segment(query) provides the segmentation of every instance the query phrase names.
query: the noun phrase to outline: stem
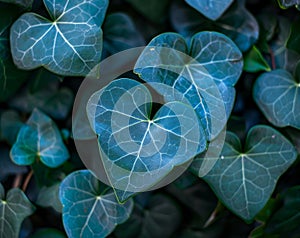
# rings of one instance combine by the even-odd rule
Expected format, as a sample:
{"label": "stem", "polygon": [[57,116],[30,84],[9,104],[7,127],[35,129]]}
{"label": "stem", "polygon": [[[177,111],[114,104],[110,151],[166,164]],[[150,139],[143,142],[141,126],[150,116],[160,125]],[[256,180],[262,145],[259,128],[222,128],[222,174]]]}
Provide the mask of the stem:
{"label": "stem", "polygon": [[215,220],[219,214],[219,212],[223,210],[223,206],[219,201],[215,209],[208,219],[204,225],[204,229],[205,228],[211,225]]}
{"label": "stem", "polygon": [[25,192],[31,179],[33,175],[33,170],[30,170],[30,171],[26,177],[22,187],[23,192]]}
{"label": "stem", "polygon": [[13,183],[13,188],[17,188],[20,187],[23,176],[22,174],[20,174],[16,175],[16,176]]}
{"label": "stem", "polygon": [[270,46],[269,48],[269,52],[271,59],[272,69],[275,70],[276,69],[276,65],[275,58],[273,51]]}

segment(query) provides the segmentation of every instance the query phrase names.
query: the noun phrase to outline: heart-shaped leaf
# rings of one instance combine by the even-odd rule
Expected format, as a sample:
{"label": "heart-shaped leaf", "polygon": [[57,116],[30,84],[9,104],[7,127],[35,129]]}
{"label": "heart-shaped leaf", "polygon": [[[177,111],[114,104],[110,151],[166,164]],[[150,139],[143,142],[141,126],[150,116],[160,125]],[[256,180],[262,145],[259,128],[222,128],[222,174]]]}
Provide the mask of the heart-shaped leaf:
{"label": "heart-shaped leaf", "polygon": [[84,1],[78,0],[68,1],[64,0],[59,2],[52,0],[44,0],[44,3],[51,17],[51,21],[34,13],[26,13],[19,18],[13,25],[11,29],[10,40],[14,62],[20,69],[33,69],[42,66],[51,71],[62,75],[85,76],[101,61],[102,39],[102,33],[101,26],[104,19],[108,3],[108,0],[92,0]]}
{"label": "heart-shaped leaf", "polygon": [[290,73],[282,69],[278,69],[271,72],[265,73],[259,76],[254,85],[253,91],[253,95],[254,99],[261,110],[269,121],[276,126],[280,127],[291,126],[300,129],[300,110],[298,110],[300,107],[300,83],[296,81]]}
{"label": "heart-shaped leaf", "polygon": [[59,200],[59,191],[60,183],[57,183],[49,187],[42,187],[40,191],[39,192],[37,199],[36,204],[43,207],[51,207],[56,211],[60,213],[62,212],[62,205],[60,201]]}
{"label": "heart-shaped leaf", "polygon": [[16,141],[11,150],[10,155],[14,163],[21,165],[30,165],[34,163],[36,159],[40,159],[43,163],[49,167],[54,168],[59,166],[63,164],[69,157],[69,153],[62,140],[60,132],[54,122],[46,115],[40,111],[35,108],[27,122],[20,130]]}
{"label": "heart-shaped leaf", "polygon": [[77,171],[69,175],[62,183],[60,189],[60,199],[63,205],[63,218],[64,226],[69,238],[79,238],[83,237],[100,238],[105,237],[113,231],[117,224],[125,222],[130,216],[133,206],[133,201],[131,200],[122,205],[118,203],[111,188],[108,187],[100,182],[87,170],[83,170],[81,171]]}
{"label": "heart-shaped leaf", "polygon": [[[225,144],[220,157],[210,159],[217,160],[214,166],[208,174],[202,177],[212,188],[218,197],[230,210],[246,221],[251,221],[265,205],[269,199],[275,187],[276,183],[279,178],[297,158],[297,153],[293,145],[282,135],[271,127],[263,126],[255,126],[249,132],[243,149],[239,139],[234,133],[228,133]],[[199,157],[196,158],[191,167],[194,172],[198,173],[199,164],[203,160]]]}
{"label": "heart-shaped leaf", "polygon": [[98,137],[101,158],[109,180],[112,187],[120,191],[115,193],[122,202],[134,193],[144,191],[154,186],[170,173],[174,167],[187,163],[197,154],[206,149],[206,139],[204,131],[192,107],[180,102],[170,102],[161,106],[152,119],[152,98],[148,89],[142,84],[130,79],[120,79],[114,81],[104,88],[92,95],[87,106],[88,117],[91,125]]}
{"label": "heart-shaped leaf", "polygon": [[10,190],[7,194],[5,199],[5,192],[3,187],[0,182],[0,237],[3,238],[9,237],[10,238],[18,238],[21,225],[24,219],[29,216],[32,215],[35,210],[35,208],[30,202],[24,193],[19,189],[15,188]]}
{"label": "heart-shaped leaf", "polygon": [[[171,101],[175,100],[180,101],[187,100],[197,113],[201,121],[210,140],[216,137],[226,125],[227,119],[232,110],[235,96],[235,91],[234,86],[238,80],[243,68],[242,54],[235,44],[228,38],[224,35],[216,32],[202,32],[193,36],[189,45],[182,36],[174,33],[165,33],[160,35],[153,39],[145,49],[139,58],[135,66],[135,71],[146,83],[155,82],[162,83],[170,86],[182,94],[174,97],[170,95],[162,92],[166,101]],[[159,91],[161,87],[155,89]],[[181,96],[184,95],[184,100]]]}
{"label": "heart-shaped leaf", "polygon": [[212,20],[216,20],[223,15],[223,14],[233,2],[233,0],[225,0],[221,1],[217,0],[209,0],[205,1],[201,0],[185,0],[188,4],[194,8],[202,14],[208,18]]}

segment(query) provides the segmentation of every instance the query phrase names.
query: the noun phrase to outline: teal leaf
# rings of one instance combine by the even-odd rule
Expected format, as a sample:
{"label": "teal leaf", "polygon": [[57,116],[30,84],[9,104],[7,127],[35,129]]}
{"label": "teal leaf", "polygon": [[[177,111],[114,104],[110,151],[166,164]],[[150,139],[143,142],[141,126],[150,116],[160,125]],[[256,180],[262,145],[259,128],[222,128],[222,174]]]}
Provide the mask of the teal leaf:
{"label": "teal leaf", "polygon": [[300,84],[293,77],[290,73],[285,70],[279,69],[266,73],[262,74],[256,81],[254,85],[253,92],[253,96],[255,101],[261,110],[269,121],[276,126],[281,127],[291,126],[300,129],[300,111],[298,110],[300,107]]}
{"label": "teal leaf", "polygon": [[92,95],[88,103],[87,108],[88,117],[92,128],[98,136],[98,142],[102,161],[111,186],[116,190],[120,190],[116,194],[119,200],[123,202],[134,193],[145,191],[153,187],[170,173],[174,167],[189,163],[196,154],[205,150],[206,146],[206,136],[198,118],[192,107],[177,101],[170,102],[162,105],[153,117],[151,116],[152,110],[152,97],[149,90],[142,84],[134,80],[123,78],[112,82],[101,90]]}
{"label": "teal leaf", "polygon": [[[202,178],[211,186],[211,187],[220,200],[234,213],[246,221],[251,221],[263,208],[272,194],[279,178],[290,166],[297,159],[297,153],[294,146],[282,135],[273,128],[266,126],[255,126],[249,132],[244,146],[242,147],[240,140],[234,133],[227,133],[226,141],[219,158],[210,158],[217,161],[209,173]],[[192,164],[192,169],[197,173],[198,166]],[[196,165],[203,160],[199,157],[195,159]]]}
{"label": "teal leaf", "polygon": [[[213,139],[219,134],[226,124],[227,118],[230,114],[232,110],[235,97],[235,91],[234,86],[237,82],[241,74],[243,66],[242,54],[235,44],[229,38],[222,34],[215,32],[202,32],[193,36],[189,45],[182,36],[174,33],[164,33],[154,38],[145,49],[139,58],[135,66],[135,71],[142,79],[148,83],[154,82],[166,84],[179,91],[194,109],[199,117],[209,139]],[[183,99],[177,96],[174,98],[165,98],[166,102],[174,100],[182,101]],[[161,93],[167,97],[171,97],[168,93]]]}
{"label": "teal leaf", "polygon": [[104,19],[108,3],[108,0],[93,0],[85,1],[75,0],[71,2],[64,0],[59,2],[51,0],[44,0],[45,5],[51,18],[50,20],[34,13],[26,13],[19,18],[13,25],[11,29],[10,40],[13,59],[15,64],[22,69],[34,69],[43,66],[50,71],[61,75],[76,76],[85,76],[101,61],[102,41],[102,33],[101,26]]}
{"label": "teal leaf", "polygon": [[127,14],[121,13],[112,13],[106,17],[106,19],[103,25],[104,39],[104,52],[109,55],[111,55],[130,48],[143,46],[145,45],[145,41],[141,33],[137,29],[133,21]]}
{"label": "teal leaf", "polygon": [[217,0],[210,0],[206,1],[196,0],[185,0],[188,4],[194,8],[202,14],[211,20],[216,20],[222,16],[223,14],[233,2],[233,0],[225,0],[221,1]]}
{"label": "teal leaf", "polygon": [[278,0],[278,2],[281,8],[285,9],[291,7],[291,6],[295,6],[296,4],[296,6],[300,4],[300,0]]}
{"label": "teal leaf", "polygon": [[77,171],[69,175],[62,183],[60,189],[60,199],[63,205],[63,220],[64,226],[69,238],[79,238],[83,237],[98,238],[106,237],[109,234],[115,229],[116,225],[125,222],[130,216],[133,206],[133,201],[131,200],[122,205],[118,203],[112,190],[112,189],[98,181],[90,172],[86,170]]}
{"label": "teal leaf", "polygon": [[69,154],[67,149],[63,143],[60,132],[54,122],[46,115],[40,111],[35,108],[27,122],[20,130],[16,141],[11,150],[10,155],[14,163],[21,165],[30,165],[34,163],[38,158],[42,163],[51,168],[57,167],[61,165],[69,158]]}
{"label": "teal leaf", "polygon": [[45,228],[41,229],[37,231],[31,236],[29,237],[32,238],[66,238],[66,237],[62,232],[52,228]]}
{"label": "teal leaf", "polygon": [[35,210],[35,208],[30,202],[26,196],[21,190],[16,188],[9,190],[5,198],[5,192],[3,187],[0,182],[0,237],[3,238],[9,237],[10,238],[18,238],[21,225],[24,219],[29,216],[32,215]]}
{"label": "teal leaf", "polygon": [[62,211],[62,205],[60,201],[59,200],[59,191],[60,183],[57,183],[49,187],[42,187],[40,191],[39,192],[37,199],[36,204],[43,207],[52,207],[56,212],[61,213]]}
{"label": "teal leaf", "polygon": [[256,46],[253,46],[251,50],[245,54],[244,59],[244,70],[247,72],[252,72],[267,71],[271,71],[271,69],[269,65],[259,50]]}
{"label": "teal leaf", "polygon": [[6,141],[7,142],[11,145],[14,144],[15,141],[17,137],[18,133],[20,129],[24,124],[21,120],[20,116],[16,111],[12,110],[6,110],[8,111],[4,111],[0,116],[0,129],[1,139]]}
{"label": "teal leaf", "polygon": [[26,10],[27,10],[31,9],[32,5],[34,1],[35,0],[0,0],[0,2],[9,3],[14,4],[21,7]]}
{"label": "teal leaf", "polygon": [[173,235],[180,225],[181,219],[181,214],[178,205],[173,200],[166,196],[161,194],[158,194],[150,197],[149,201],[147,201],[144,209],[136,203],[136,205],[129,219],[124,223],[118,226],[114,232],[114,234],[117,238],[140,237],[144,238],[161,237],[170,237]]}
{"label": "teal leaf", "polygon": [[235,42],[242,52],[245,52],[250,49],[257,40],[259,35],[259,26],[256,20],[252,14],[246,9],[244,1],[240,0],[239,1],[235,1],[233,5],[227,10],[225,14],[216,21],[211,21],[202,16],[198,12],[191,8],[185,6],[183,2],[176,2],[172,5],[171,14],[171,22],[175,30],[184,36],[190,38],[195,34],[201,31],[216,31],[224,34],[231,38]]}

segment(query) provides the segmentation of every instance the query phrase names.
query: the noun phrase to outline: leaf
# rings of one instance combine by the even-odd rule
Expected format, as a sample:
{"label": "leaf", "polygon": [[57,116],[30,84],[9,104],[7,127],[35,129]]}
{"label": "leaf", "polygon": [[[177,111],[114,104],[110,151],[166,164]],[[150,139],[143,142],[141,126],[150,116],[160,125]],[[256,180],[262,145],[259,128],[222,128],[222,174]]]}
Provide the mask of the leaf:
{"label": "leaf", "polygon": [[244,56],[244,70],[247,72],[252,72],[267,71],[271,71],[271,69],[259,50],[259,49],[254,46],[253,46],[251,50]]}
{"label": "leaf", "polygon": [[15,141],[17,137],[18,133],[20,129],[24,124],[21,120],[20,116],[19,115],[16,111],[12,110],[7,110],[2,113],[0,117],[0,127],[1,139],[5,140],[6,141],[11,145],[14,144]]}
{"label": "leaf", "polygon": [[51,168],[55,168],[61,165],[69,158],[69,154],[67,149],[63,143],[60,132],[54,122],[46,115],[37,109],[34,109],[30,117],[27,122],[20,130],[16,141],[11,150],[10,155],[14,163],[21,165],[30,165],[34,163],[38,157],[42,163]]}
{"label": "leaf", "polygon": [[32,238],[66,238],[66,236],[61,232],[55,229],[49,228],[44,228],[42,229],[41,229],[36,232],[31,236],[29,237]]}
{"label": "leaf", "polygon": [[[160,93],[165,96],[165,101],[184,101],[192,106],[199,117],[207,135],[210,140],[216,137],[223,129],[232,110],[235,96],[235,91],[234,86],[237,82],[242,71],[243,64],[242,55],[240,51],[232,41],[224,35],[216,32],[202,32],[193,36],[189,45],[182,36],[174,33],[164,33],[154,38],[145,49],[139,58],[135,66],[134,70],[142,79],[148,83],[154,82],[170,86],[180,93],[175,97],[165,92]],[[165,90],[159,87],[155,90]]]}
{"label": "leaf", "polygon": [[21,225],[24,219],[29,216],[32,215],[35,210],[35,208],[30,202],[24,193],[19,189],[16,188],[9,190],[5,199],[5,193],[3,187],[0,182],[0,237],[3,238],[9,237],[10,238],[18,238]]}
{"label": "leaf", "polygon": [[298,0],[278,0],[278,2],[281,8],[285,9],[295,5],[299,5],[300,3],[300,1]]}
{"label": "leaf", "polygon": [[60,214],[62,211],[62,205],[60,201],[59,200],[59,191],[60,183],[58,183],[49,187],[42,187],[40,191],[39,192],[36,204],[41,206],[44,207],[51,207]]}
{"label": "leaf", "polygon": [[222,16],[223,14],[233,2],[233,0],[223,0],[225,1],[213,0],[204,1],[198,0],[185,0],[188,4],[194,8],[202,14],[211,20],[216,20]]}
{"label": "leaf", "polygon": [[114,235],[118,238],[123,238],[132,237],[141,238],[164,237],[171,237],[175,232],[180,224],[181,220],[181,214],[179,209],[177,205],[173,200],[166,196],[161,194],[151,196],[144,209],[137,205],[135,207],[131,216],[128,221],[118,226],[114,232]]}
{"label": "leaf", "polygon": [[164,18],[166,18],[168,7],[170,0],[153,0],[149,1],[145,0],[125,0],[128,2],[138,11],[145,17],[151,21],[155,23],[159,23],[163,22]]}
{"label": "leaf", "polygon": [[[246,221],[251,221],[263,208],[269,199],[275,187],[276,183],[279,178],[289,167],[296,159],[297,153],[293,145],[284,137],[280,133],[268,126],[255,126],[249,132],[243,150],[239,139],[234,133],[228,133],[224,147],[220,157],[210,159],[217,160],[211,171],[203,178],[211,187],[220,200],[234,213]],[[197,173],[197,166],[192,165],[192,169]],[[201,162],[201,158],[197,157],[195,161]]]}
{"label": "leaf", "polygon": [[133,21],[129,16],[123,13],[113,13],[107,16],[103,26],[104,38],[104,50],[108,56],[130,48],[143,46],[145,45],[145,41],[141,33],[137,30]]}
{"label": "leaf", "polygon": [[122,205],[117,202],[113,190],[101,183],[87,170],[80,170],[82,171],[77,171],[69,175],[62,183],[60,189],[60,199],[63,205],[63,219],[65,230],[70,238],[84,237],[99,238],[105,237],[113,231],[116,225],[125,222],[130,216],[133,206],[133,201],[131,200]]}
{"label": "leaf", "polygon": [[271,72],[265,73],[258,77],[254,85],[253,92],[253,96],[255,101],[261,110],[269,121],[276,126],[280,127],[291,126],[300,129],[300,111],[296,109],[300,107],[300,84],[296,82],[292,75],[285,70],[279,69]]}
{"label": "leaf", "polygon": [[85,1],[75,0],[71,2],[64,0],[60,2],[52,0],[44,0],[45,5],[52,20],[50,20],[34,13],[26,13],[19,18],[13,25],[11,29],[10,40],[14,62],[20,69],[34,69],[43,65],[48,70],[61,75],[76,76],[85,76],[101,61],[102,39],[102,33],[101,26],[104,19],[108,3],[108,0],[93,0]]}
{"label": "leaf", "polygon": [[[87,105],[88,117],[92,128],[98,136],[98,141],[102,162],[107,176],[110,184],[116,191],[119,201],[123,202],[135,193],[145,191],[153,187],[170,173],[174,167],[182,165],[191,161],[194,156],[206,148],[206,138],[202,127],[192,107],[176,101],[164,104],[156,113],[153,117],[151,116],[152,110],[152,98],[148,89],[142,84],[134,80],[123,78],[112,82],[104,88],[92,95]],[[171,182],[174,178],[172,176],[166,180]],[[184,173],[185,167],[182,169]]]}
{"label": "leaf", "polygon": [[32,5],[34,1],[35,0],[0,0],[0,2],[15,4],[18,6],[19,6],[25,9],[26,10],[27,10],[31,9]]}
{"label": "leaf", "polygon": [[171,13],[171,23],[175,30],[181,34],[186,37],[191,37],[195,34],[201,31],[215,31],[220,32],[228,36],[236,43],[240,50],[244,52],[250,49],[257,40],[259,35],[259,26],[256,20],[252,14],[246,9],[244,1],[240,0],[239,1],[235,1],[233,5],[227,10],[225,14],[216,21],[211,21],[202,16],[198,12],[193,9],[186,6],[180,1],[175,1],[172,6]]}

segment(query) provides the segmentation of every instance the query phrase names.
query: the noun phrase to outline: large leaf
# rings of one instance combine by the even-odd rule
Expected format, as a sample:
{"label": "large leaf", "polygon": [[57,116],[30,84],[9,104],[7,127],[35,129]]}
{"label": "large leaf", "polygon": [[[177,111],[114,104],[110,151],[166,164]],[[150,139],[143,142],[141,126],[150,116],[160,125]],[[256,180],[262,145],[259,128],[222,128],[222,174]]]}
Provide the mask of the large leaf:
{"label": "large leaf", "polygon": [[14,62],[19,68],[26,69],[33,69],[42,66],[49,70],[58,74],[64,75],[85,76],[100,62],[102,46],[102,33],[101,26],[104,19],[108,3],[108,0],[91,0],[83,2],[79,0],[68,1],[64,0],[59,2],[52,0],[44,0],[44,3],[49,13],[51,20],[45,18],[34,13],[26,13],[19,18],[13,25],[11,29],[10,40]]}
{"label": "large leaf", "polygon": [[84,237],[97,238],[105,237],[113,231],[116,225],[122,223],[128,219],[133,207],[133,201],[131,200],[122,205],[118,203],[111,188],[108,187],[100,182],[87,170],[83,170],[72,173],[62,183],[60,189],[60,199],[63,205],[63,220],[65,228],[69,238],[80,238]]}
{"label": "large leaf", "polygon": [[24,193],[19,189],[11,189],[7,194],[5,199],[5,192],[3,187],[0,182],[0,238],[18,238],[21,225],[24,219],[29,216],[32,215],[35,210],[34,206],[30,202]]}
{"label": "large leaf", "polygon": [[208,18],[212,20],[216,20],[220,17],[222,16],[222,15],[233,2],[233,0],[225,0],[221,1],[217,0],[209,0],[205,1],[199,0],[185,0],[186,2],[201,13]]}
{"label": "large leaf", "polygon": [[232,39],[243,52],[247,51],[257,41],[259,33],[259,27],[257,22],[253,15],[246,9],[244,1],[240,0],[234,3],[223,16],[218,19],[217,21],[213,22],[207,19],[193,9],[185,6],[183,2],[179,1],[175,1],[172,6],[171,11],[171,22],[174,28],[181,34],[186,37],[192,37],[196,33],[203,31],[215,31],[220,32],[226,35]]}
{"label": "large leaf", "polygon": [[21,128],[18,135],[17,140],[13,146],[10,153],[13,162],[19,165],[32,165],[38,158],[43,163],[49,167],[53,168],[57,167],[61,165],[69,158],[69,154],[67,149],[63,143],[60,132],[54,122],[46,115],[39,110],[35,109],[32,113],[26,124]]}
{"label": "large leaf", "polygon": [[271,72],[262,74],[257,80],[254,85],[253,94],[254,99],[268,120],[276,126],[280,127],[291,126],[300,129],[300,84],[293,77],[290,73],[285,70],[279,69]]}
{"label": "large leaf", "polygon": [[[135,71],[144,81],[162,83],[170,86],[182,94],[174,97],[164,92],[160,94],[166,95],[165,100],[168,101],[176,100],[180,101],[187,100],[195,110],[201,120],[209,139],[215,138],[223,129],[232,110],[235,96],[235,90],[233,86],[236,84],[242,71],[243,64],[242,55],[240,51],[232,41],[224,35],[216,32],[202,32],[193,36],[189,45],[182,36],[174,33],[165,33],[160,35],[153,39],[145,49],[139,58],[135,66]],[[161,86],[155,90],[160,90]],[[184,99],[182,97],[183,93]]]}
{"label": "large leaf", "polygon": [[[294,146],[284,137],[278,132],[270,127],[264,126],[257,126],[252,128],[248,134],[245,144],[243,148],[238,137],[232,133],[228,133],[224,147],[220,157],[211,159],[217,160],[216,163],[209,173],[203,178],[212,188],[220,200],[232,211],[240,217],[247,221],[251,221],[265,205],[271,196],[277,181],[280,177],[296,159],[297,153]],[[197,173],[198,165],[202,160],[199,156],[192,165],[192,169]]]}
{"label": "large leaf", "polygon": [[124,201],[131,193],[141,192],[151,188],[159,182],[172,171],[174,167],[187,163],[197,154],[206,149],[206,139],[204,131],[192,107],[179,102],[172,102],[162,105],[153,117],[151,116],[152,110],[152,98],[148,89],[142,84],[132,80],[123,78],[112,82],[107,86],[93,95],[90,99],[87,106],[88,115],[91,125],[98,137],[101,158],[109,180],[112,187],[121,191],[116,193],[120,201]]}
{"label": "large leaf", "polygon": [[171,237],[172,234],[174,234],[180,224],[181,220],[181,216],[180,211],[177,205],[173,200],[166,196],[161,194],[159,194],[151,197],[146,203],[144,209],[137,203],[130,218],[124,223],[118,226],[114,232],[114,235],[118,238],[126,238],[130,237],[141,238],[164,237]]}

